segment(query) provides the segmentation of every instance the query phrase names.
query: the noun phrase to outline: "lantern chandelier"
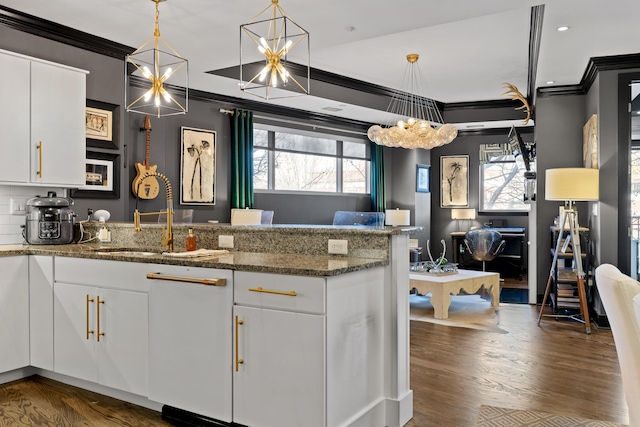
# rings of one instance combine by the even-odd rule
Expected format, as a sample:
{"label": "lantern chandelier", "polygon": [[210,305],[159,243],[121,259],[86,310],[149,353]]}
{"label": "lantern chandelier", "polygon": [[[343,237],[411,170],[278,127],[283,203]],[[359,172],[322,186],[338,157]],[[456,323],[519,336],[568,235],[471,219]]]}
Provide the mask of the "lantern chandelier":
{"label": "lantern chandelier", "polygon": [[[310,68],[309,53],[309,33],[292,20],[286,12],[279,5],[277,0],[271,0],[271,4],[264,9],[247,23],[240,26],[240,81],[241,89],[265,99],[285,98],[309,93]],[[299,62],[306,62],[306,66],[288,63],[288,55],[296,47],[296,57]],[[266,20],[260,17],[267,15]],[[244,76],[253,76],[248,79]],[[296,70],[294,78],[294,65]]]}
{"label": "lantern chandelier", "polygon": [[[411,149],[416,148],[430,149],[450,143],[457,135],[457,130],[452,124],[445,124],[441,114],[434,100],[418,95],[422,93],[420,85],[422,79],[417,63],[419,54],[408,54],[407,59],[408,63],[401,82],[401,91],[396,91],[387,110],[388,124],[399,116],[403,117],[394,124],[396,125],[384,128],[385,124],[371,126],[368,131],[368,138],[377,144],[392,147],[399,147]],[[439,126],[436,130],[433,126]]]}
{"label": "lantern chandelier", "polygon": [[[125,103],[127,111],[160,117],[178,114],[185,114],[188,110],[188,61],[182,57],[160,36],[159,25],[159,3],[167,0],[152,0],[155,4],[155,19],[153,36],[137,49],[126,57],[125,64]],[[166,84],[170,78],[172,85]]]}

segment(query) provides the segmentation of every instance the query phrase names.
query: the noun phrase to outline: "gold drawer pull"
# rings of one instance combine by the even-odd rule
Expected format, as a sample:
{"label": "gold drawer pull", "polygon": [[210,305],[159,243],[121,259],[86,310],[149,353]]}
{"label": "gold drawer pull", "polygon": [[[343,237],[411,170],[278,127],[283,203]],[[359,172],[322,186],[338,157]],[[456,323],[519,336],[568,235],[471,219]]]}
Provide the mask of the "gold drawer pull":
{"label": "gold drawer pull", "polygon": [[94,298],[90,298],[90,297],[87,293],[86,298],[86,337],[87,341],[89,339],[89,335],[94,333],[94,330],[90,330],[89,327],[89,304],[93,302],[94,302]]}
{"label": "gold drawer pull", "polygon": [[206,285],[217,286],[226,286],[226,279],[222,278],[213,278],[209,279],[205,278],[194,278],[178,276],[164,275],[160,273],[147,273],[147,279],[156,280],[162,280],[180,282],[193,283]]}
{"label": "gold drawer pull", "polygon": [[40,179],[41,178],[42,178],[43,155],[42,150],[43,152],[42,141],[39,141],[38,145],[36,147],[39,153],[39,168],[37,172],[36,173]]}
{"label": "gold drawer pull", "polygon": [[100,332],[100,304],[104,304],[106,300],[101,300],[99,296],[97,296],[97,341],[100,342],[100,337],[105,335],[104,331]]}
{"label": "gold drawer pull", "polygon": [[239,343],[238,345],[239,338],[238,333],[239,335],[239,325],[241,325],[244,323],[242,319],[241,321],[237,315],[235,317],[235,371],[238,372],[239,370],[239,365],[244,363],[243,359],[240,359],[238,354],[239,348]]}
{"label": "gold drawer pull", "polygon": [[263,289],[262,287],[258,287],[256,288],[250,288],[247,290],[254,292],[267,293],[294,297],[298,295],[297,294],[294,290],[288,292],[275,290]]}

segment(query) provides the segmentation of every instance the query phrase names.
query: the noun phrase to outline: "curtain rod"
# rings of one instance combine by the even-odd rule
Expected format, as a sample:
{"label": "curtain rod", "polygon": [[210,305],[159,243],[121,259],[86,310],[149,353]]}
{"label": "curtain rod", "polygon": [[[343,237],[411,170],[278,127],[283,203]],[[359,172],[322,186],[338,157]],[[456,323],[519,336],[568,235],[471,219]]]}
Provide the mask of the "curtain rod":
{"label": "curtain rod", "polygon": [[[321,125],[311,124],[301,122],[293,121],[289,119],[283,119],[265,116],[262,116],[254,114],[254,118],[269,120],[292,124],[297,125],[310,127],[314,129],[319,129],[330,130],[334,131],[354,134],[364,136],[368,134],[365,132],[356,131],[331,127]],[[218,112],[232,115],[234,114],[234,110],[220,109]]]}

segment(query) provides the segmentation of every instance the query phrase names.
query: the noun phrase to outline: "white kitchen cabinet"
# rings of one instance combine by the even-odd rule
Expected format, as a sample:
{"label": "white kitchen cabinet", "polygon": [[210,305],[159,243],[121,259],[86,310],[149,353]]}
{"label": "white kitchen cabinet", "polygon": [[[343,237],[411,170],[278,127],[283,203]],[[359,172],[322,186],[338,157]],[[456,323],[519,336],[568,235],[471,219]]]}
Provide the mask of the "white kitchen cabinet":
{"label": "white kitchen cabinet", "polygon": [[35,367],[53,371],[53,309],[54,305],[53,288],[53,256],[29,255],[29,292],[30,342],[30,364]]}
{"label": "white kitchen cabinet", "polygon": [[384,426],[386,422],[384,418],[383,317],[384,284],[380,270],[373,269],[325,278],[246,272],[236,272],[234,276],[234,334],[233,421],[243,425],[265,427],[304,426]]}
{"label": "white kitchen cabinet", "polygon": [[[160,279],[150,280],[149,291],[149,399],[174,407],[227,422],[232,421],[232,355],[231,351],[233,290],[233,271],[224,270],[164,265],[149,265],[149,271],[160,275]],[[225,279],[217,285],[208,285],[201,279]]]}
{"label": "white kitchen cabinet", "polygon": [[144,396],[148,395],[148,294],[146,290],[145,264],[57,257],[55,261],[54,306],[54,371],[121,390]]}
{"label": "white kitchen cabinet", "polygon": [[16,369],[25,367],[29,365],[29,297],[28,274],[28,258],[24,256],[9,256],[0,258],[0,308],[0,373],[6,372]]}
{"label": "white kitchen cabinet", "polygon": [[0,52],[0,67],[3,75],[0,81],[0,91],[3,95],[0,104],[0,150],[3,154],[0,158],[0,182],[9,183],[27,183],[29,179],[30,115],[30,61],[24,58],[5,54]]}
{"label": "white kitchen cabinet", "polygon": [[35,185],[52,185],[64,187],[77,187],[85,184],[85,162],[86,140],[85,133],[86,71],[5,51],[0,50],[0,63],[4,77],[0,83],[4,101],[0,103],[0,149],[11,154],[0,160],[0,183]]}
{"label": "white kitchen cabinet", "polygon": [[240,306],[236,306],[233,310],[238,322],[237,334],[239,363],[234,378],[234,422],[244,425],[266,427],[325,426],[325,354],[324,350],[325,316]]}

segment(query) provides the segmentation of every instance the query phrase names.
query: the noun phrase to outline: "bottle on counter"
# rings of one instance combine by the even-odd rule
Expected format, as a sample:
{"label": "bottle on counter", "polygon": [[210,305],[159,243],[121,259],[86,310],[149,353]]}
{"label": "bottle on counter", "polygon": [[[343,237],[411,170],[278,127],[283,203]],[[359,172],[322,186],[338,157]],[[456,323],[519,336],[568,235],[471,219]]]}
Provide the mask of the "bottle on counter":
{"label": "bottle on counter", "polygon": [[193,228],[189,228],[188,231],[188,235],[186,239],[186,251],[195,251],[196,249],[196,237],[193,232]]}

